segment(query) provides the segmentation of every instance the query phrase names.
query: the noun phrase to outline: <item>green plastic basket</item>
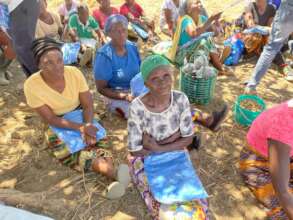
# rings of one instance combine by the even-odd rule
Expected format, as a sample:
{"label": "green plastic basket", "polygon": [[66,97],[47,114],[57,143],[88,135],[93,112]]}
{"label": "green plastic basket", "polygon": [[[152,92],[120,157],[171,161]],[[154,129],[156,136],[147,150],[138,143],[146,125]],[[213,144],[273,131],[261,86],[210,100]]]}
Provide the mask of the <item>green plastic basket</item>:
{"label": "green plastic basket", "polygon": [[209,104],[212,99],[214,96],[214,92],[216,84],[216,80],[217,76],[211,77],[207,79],[201,78],[200,79],[194,78],[188,74],[185,74],[180,68],[180,90],[184,92],[187,96],[191,104],[192,103],[203,105]]}
{"label": "green plastic basket", "polygon": [[[234,118],[237,123],[244,126],[250,126],[260,113],[261,113],[266,109],[266,105],[264,101],[259,97],[255,95],[249,95],[243,94],[245,95],[241,95],[238,97],[234,106]],[[241,107],[240,104],[240,103],[245,100],[251,100],[255,102],[261,106],[263,108],[259,111],[255,112]]]}

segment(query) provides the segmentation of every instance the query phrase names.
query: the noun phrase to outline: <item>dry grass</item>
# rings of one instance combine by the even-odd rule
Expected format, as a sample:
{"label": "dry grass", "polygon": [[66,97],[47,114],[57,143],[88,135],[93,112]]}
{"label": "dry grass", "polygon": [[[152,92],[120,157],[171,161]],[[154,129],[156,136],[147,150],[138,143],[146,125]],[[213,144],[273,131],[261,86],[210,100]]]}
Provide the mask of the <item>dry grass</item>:
{"label": "dry grass", "polygon": [[[133,187],[129,188],[126,195],[118,201],[108,201],[101,197],[101,193],[109,181],[102,177],[89,174],[83,176],[61,165],[47,153],[44,141],[44,127],[38,116],[30,110],[26,104],[21,87],[24,77],[18,64],[14,63],[10,69],[14,73],[14,78],[10,86],[0,87],[1,94],[0,101],[0,121],[1,125],[0,132],[0,188],[8,188],[31,194],[42,193],[41,201],[60,201],[64,204],[75,208],[58,210],[49,206],[40,207],[32,205],[23,207],[36,212],[49,215],[57,219],[125,219],[120,216],[112,217],[118,212],[127,214],[129,219],[148,220],[146,208],[138,193]],[[212,219],[227,220],[238,220],[243,219],[247,220],[264,219],[265,214],[262,207],[257,204],[249,190],[245,187],[238,173],[237,164],[239,153],[245,142],[246,129],[234,124],[231,110],[219,133],[212,133],[207,130],[200,128],[205,137],[204,146],[199,152],[198,159],[194,159],[197,171],[205,186],[210,196],[209,200]],[[242,82],[248,77],[256,63],[244,63],[235,67],[235,75],[230,77],[223,77],[218,79],[215,98],[211,105],[205,106],[197,106],[202,110],[210,112],[225,102],[232,108],[236,98],[243,90]],[[275,104],[291,98],[293,90],[292,84],[286,82],[278,72],[270,70],[259,87],[259,92],[269,107]],[[125,160],[127,154],[126,147],[126,122],[106,112],[102,121],[107,130],[112,143],[112,150],[117,163]],[[96,91],[90,69],[82,69],[87,78],[95,98],[95,107],[97,114],[104,113],[104,106]],[[162,0],[154,1],[155,0],[143,1],[139,0],[148,14],[158,20],[159,11]],[[232,0],[224,0],[220,1],[210,0],[205,3],[210,13],[222,9]],[[224,13],[228,18],[235,18],[239,13],[243,5]],[[50,6],[53,10],[60,0],[49,0]],[[119,5],[122,1],[114,0],[114,4]],[[89,1],[91,6],[95,5],[95,1]],[[147,48],[141,47],[142,52]]]}

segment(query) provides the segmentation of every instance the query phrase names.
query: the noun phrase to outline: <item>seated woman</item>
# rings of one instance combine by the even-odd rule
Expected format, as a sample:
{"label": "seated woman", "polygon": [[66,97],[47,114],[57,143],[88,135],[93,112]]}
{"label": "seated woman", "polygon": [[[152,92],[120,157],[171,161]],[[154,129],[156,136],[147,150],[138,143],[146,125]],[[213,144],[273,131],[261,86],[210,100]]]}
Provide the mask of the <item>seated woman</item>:
{"label": "seated woman", "polygon": [[[36,29],[36,33],[35,35],[36,39],[45,37],[49,37],[58,40],[62,40],[63,32],[63,27],[60,20],[59,16],[53,12],[47,10],[47,0],[40,0],[40,9],[39,18],[37,22]],[[72,64],[78,62],[80,66],[86,65],[92,58],[92,50],[84,45],[82,45],[78,42],[76,43],[64,43],[62,49],[63,55],[63,59],[66,65]]]}
{"label": "seated woman", "polygon": [[[184,16],[185,13],[184,13],[186,5],[186,0],[165,0],[162,5],[161,9],[160,18],[160,28],[163,33],[169,36],[173,37],[174,31],[175,33],[177,23],[179,16]],[[201,14],[207,17],[207,15],[206,11],[203,7],[201,10]]]}
{"label": "seated woman", "polygon": [[150,30],[149,31],[149,33],[152,35],[150,36],[155,36],[155,22],[152,20],[148,19],[145,15],[145,13],[141,6],[133,0],[125,0],[125,2],[120,8],[120,14],[124,15],[129,21],[140,26],[141,27],[146,31]]}
{"label": "seated woman", "polygon": [[107,18],[113,14],[119,14],[119,10],[116,8],[111,6],[111,0],[97,0],[97,1],[100,5],[100,7],[96,9],[94,9],[93,14],[93,16],[95,19],[99,24],[101,29],[104,29]]}
{"label": "seated woman", "polygon": [[94,74],[96,82],[96,86],[99,93],[105,96],[107,107],[111,112],[115,112],[128,119],[129,103],[134,99],[130,92],[130,80],[139,73],[140,63],[140,56],[136,45],[127,40],[127,34],[128,20],[122,15],[117,14],[115,15],[111,15],[107,20],[105,26],[105,34],[110,37],[111,41],[100,48],[97,52],[94,64]]}
{"label": "seated woman", "polygon": [[179,17],[180,3],[182,6],[183,0],[165,0],[162,5],[161,9],[160,20],[160,28],[163,33],[171,37],[172,37],[175,31],[177,23],[177,21]]}
{"label": "seated woman", "polygon": [[130,172],[134,184],[138,189],[145,202],[148,209],[153,219],[179,219],[202,220],[207,219],[208,204],[205,199],[194,200],[189,202],[170,205],[160,204],[153,196],[149,187],[144,169],[144,157],[153,152],[167,152],[171,151],[184,150],[192,143],[194,135],[192,118],[189,101],[185,94],[179,91],[172,90],[172,77],[173,73],[169,61],[161,55],[152,55],[144,60],[141,66],[141,72],[146,85],[149,89],[149,92],[134,99],[130,106],[128,124],[128,148],[130,152],[129,160]]}
{"label": "seated woman", "polygon": [[70,36],[72,41],[75,42],[81,42],[81,44],[85,45],[94,49],[96,48],[98,42],[103,45],[106,41],[106,39],[102,31],[100,30],[99,25],[93,17],[89,15],[89,10],[87,5],[83,3],[84,4],[80,4],[77,8],[78,13],[71,16],[70,17],[68,25],[69,32],[69,36]]}
{"label": "seated woman", "polygon": [[[124,165],[119,167],[117,172],[114,168],[110,153],[105,150],[99,148],[100,144],[97,140],[96,135],[97,129],[93,122],[94,113],[92,96],[83,74],[75,67],[64,66],[60,44],[53,39],[45,37],[35,40],[32,47],[34,55],[39,67],[40,71],[34,74],[27,79],[24,84],[24,91],[28,105],[36,111],[44,121],[51,126],[59,128],[71,129],[81,133],[86,147],[75,153],[71,153],[70,149],[50,128],[48,134],[49,148],[54,156],[59,159],[62,164],[67,165],[80,171],[91,171],[103,174],[113,180],[118,177],[119,182],[115,181],[109,186],[105,195],[109,198],[116,198],[122,196],[128,183],[127,176],[128,171]],[[83,118],[83,123],[77,123],[65,119],[61,116],[78,109],[82,110]]]}
{"label": "seated woman", "polygon": [[289,101],[278,105],[261,113],[255,120],[249,130],[247,136],[247,146],[243,148],[241,153],[239,167],[245,182],[252,191],[256,198],[268,209],[267,213],[268,219],[275,220],[285,220],[293,219],[293,134],[293,99]]}
{"label": "seated woman", "polygon": [[[220,75],[227,73],[227,69],[222,63],[219,56],[216,48],[211,37],[197,41],[196,41],[186,48],[178,50],[180,47],[189,42],[193,39],[208,31],[212,24],[214,22],[220,18],[221,13],[213,15],[208,18],[200,14],[201,4],[200,0],[187,0],[186,5],[186,15],[180,19],[178,23],[177,28],[175,33],[171,50],[168,57],[178,65],[182,66],[185,58],[190,57],[195,53],[200,50],[204,52],[210,59],[214,67],[218,70]],[[224,56],[223,54],[226,54],[226,50],[230,51],[229,46],[224,49],[222,56]]]}
{"label": "seated woman", "polygon": [[[267,0],[255,0],[255,2],[251,2],[246,8],[244,15],[245,27],[250,28],[257,26],[262,26],[267,28],[271,27],[273,19],[276,13],[276,8],[272,5],[267,3]],[[260,55],[262,50],[264,46],[268,40],[268,36],[263,36],[259,34],[249,34],[243,36],[246,51],[249,55],[253,54]],[[292,71],[291,66],[287,65],[280,51],[276,56],[273,62],[275,64],[279,67],[286,76]],[[286,49],[286,47],[283,48]]]}
{"label": "seated woman", "polygon": [[58,11],[62,24],[65,25],[67,24],[70,16],[71,15],[75,13],[77,13],[77,9],[78,3],[74,0],[65,0],[64,3],[59,6]]}

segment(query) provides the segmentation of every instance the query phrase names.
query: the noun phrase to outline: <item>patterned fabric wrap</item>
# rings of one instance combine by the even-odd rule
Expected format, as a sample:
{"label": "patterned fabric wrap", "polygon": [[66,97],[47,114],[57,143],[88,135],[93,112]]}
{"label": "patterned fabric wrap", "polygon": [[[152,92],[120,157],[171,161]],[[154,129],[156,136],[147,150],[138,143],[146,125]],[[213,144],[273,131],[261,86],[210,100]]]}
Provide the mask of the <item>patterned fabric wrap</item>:
{"label": "patterned fabric wrap", "polygon": [[88,147],[85,149],[75,153],[71,154],[68,148],[64,142],[58,138],[58,136],[50,129],[49,128],[46,135],[50,151],[54,157],[55,157],[64,165],[77,170],[80,171],[84,170],[85,171],[89,171],[91,170],[92,160],[100,156],[103,156],[104,149],[101,150],[100,148],[105,148],[107,145],[106,140],[100,140],[96,145]]}
{"label": "patterned fabric wrap", "polygon": [[150,191],[149,186],[147,182],[147,178],[144,171],[144,157],[129,157],[130,173],[134,184],[139,191],[151,215],[154,220],[175,220],[179,219],[186,220],[208,220],[208,204],[206,199],[201,199],[183,203],[177,204],[167,205],[161,204],[155,200],[151,192]]}
{"label": "patterned fabric wrap", "polygon": [[[269,163],[268,159],[255,152],[252,147],[244,147],[241,153],[239,166],[241,174],[245,182],[251,190],[255,196],[269,211],[267,212],[268,220],[289,220],[284,211],[280,205],[272,184],[272,179],[269,170]],[[290,179],[289,188],[293,194],[293,158],[291,158],[290,163],[291,174]]]}

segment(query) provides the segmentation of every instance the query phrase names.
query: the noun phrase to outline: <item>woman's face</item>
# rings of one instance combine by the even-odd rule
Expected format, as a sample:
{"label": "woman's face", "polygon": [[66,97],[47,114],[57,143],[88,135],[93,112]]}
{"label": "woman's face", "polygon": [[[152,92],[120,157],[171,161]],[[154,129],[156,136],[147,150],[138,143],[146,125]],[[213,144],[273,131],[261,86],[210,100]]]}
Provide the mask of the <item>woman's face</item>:
{"label": "woman's face", "polygon": [[121,23],[114,23],[111,27],[110,29],[109,36],[112,40],[112,42],[116,45],[124,46],[126,42],[128,36],[128,32],[127,27],[126,27]]}
{"label": "woman's face", "polygon": [[187,9],[188,14],[199,13],[202,7],[201,1],[199,0],[192,0],[188,2]]}
{"label": "woman's face", "polygon": [[43,74],[47,74],[47,77],[59,77],[63,75],[64,71],[64,66],[62,53],[58,50],[57,49],[53,49],[44,53],[41,57],[39,61],[39,68],[45,73]]}
{"label": "woman's face", "polygon": [[154,70],[153,71],[147,80],[145,84],[150,90],[152,92],[155,94],[163,95],[167,95],[171,92],[173,79],[172,78],[172,71],[170,66],[161,66],[163,67],[159,67]]}
{"label": "woman's face", "polygon": [[87,8],[82,8],[84,9],[80,9],[78,12],[79,20],[84,24],[86,24],[88,20],[89,16],[89,12]]}

